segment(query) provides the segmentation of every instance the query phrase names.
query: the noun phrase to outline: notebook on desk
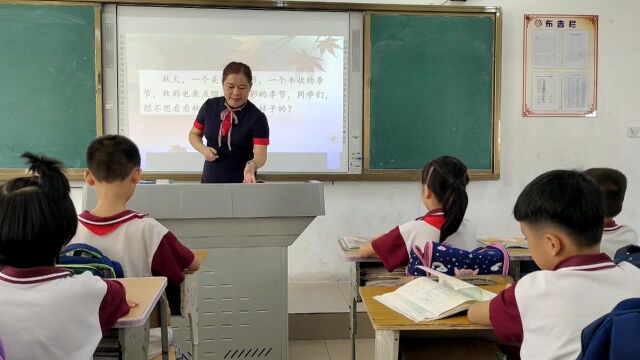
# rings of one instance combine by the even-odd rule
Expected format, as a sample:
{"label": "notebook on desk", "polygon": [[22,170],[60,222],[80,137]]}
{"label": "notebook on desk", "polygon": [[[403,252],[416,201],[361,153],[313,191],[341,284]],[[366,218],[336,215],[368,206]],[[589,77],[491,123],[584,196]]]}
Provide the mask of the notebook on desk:
{"label": "notebook on desk", "polygon": [[371,237],[355,236],[343,236],[339,238],[339,242],[341,246],[344,250],[354,250],[358,249],[364,244],[368,243],[371,239]]}
{"label": "notebook on desk", "polygon": [[480,301],[491,300],[495,294],[458,279],[425,267],[420,267],[428,273],[437,277],[437,282],[426,277],[421,277],[411,281],[392,292],[374,297],[374,299],[397,312],[416,322],[430,321],[447,317],[466,310],[474,303]]}

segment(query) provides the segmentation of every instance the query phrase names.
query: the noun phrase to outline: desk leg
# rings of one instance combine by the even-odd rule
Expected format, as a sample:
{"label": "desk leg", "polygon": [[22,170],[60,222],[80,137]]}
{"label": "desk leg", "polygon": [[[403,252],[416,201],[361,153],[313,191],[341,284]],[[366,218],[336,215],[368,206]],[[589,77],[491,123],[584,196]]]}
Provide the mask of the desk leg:
{"label": "desk leg", "polygon": [[375,360],[397,360],[399,352],[399,331],[387,330],[375,330]]}
{"label": "desk leg", "polygon": [[162,358],[162,360],[169,360],[168,351],[169,344],[168,333],[168,324],[167,317],[168,319],[167,309],[168,307],[165,296],[161,296],[159,301],[160,311],[161,333]]}
{"label": "desk leg", "polygon": [[147,321],[145,325],[137,327],[119,329],[119,341],[121,346],[122,356],[122,360],[138,360],[147,358],[149,337],[149,322]]}
{"label": "desk leg", "polygon": [[351,345],[351,360],[356,360],[356,345],[357,323],[357,304],[359,295],[360,275],[360,262],[354,262],[351,268],[351,285],[352,283],[351,294],[350,319],[351,329],[350,327]]}
{"label": "desk leg", "polygon": [[513,261],[510,263],[509,274],[512,278],[514,281],[518,281],[520,278],[520,269],[521,261]]}
{"label": "desk leg", "polygon": [[357,322],[357,297],[352,297],[352,303],[350,307],[350,312],[351,320],[350,318],[351,325],[351,329],[350,333],[351,339],[351,359],[356,360],[356,344]]}

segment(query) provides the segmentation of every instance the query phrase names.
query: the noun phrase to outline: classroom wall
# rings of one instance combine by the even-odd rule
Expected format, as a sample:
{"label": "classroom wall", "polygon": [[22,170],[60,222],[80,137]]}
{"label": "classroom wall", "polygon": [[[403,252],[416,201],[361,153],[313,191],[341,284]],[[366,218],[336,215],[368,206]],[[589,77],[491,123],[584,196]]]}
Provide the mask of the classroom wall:
{"label": "classroom wall", "polygon": [[[617,167],[627,175],[629,183],[623,214],[617,219],[640,230],[640,166],[634,157],[640,153],[640,139],[627,138],[627,126],[640,126],[639,91],[635,85],[640,83],[640,70],[637,65],[640,58],[640,44],[634,38],[637,32],[635,15],[640,12],[640,2],[633,0],[620,0],[613,2],[601,0],[514,0],[500,1],[468,0],[462,5],[501,6],[503,11],[502,103],[501,138],[501,179],[497,181],[473,182],[468,187],[470,201],[467,215],[477,226],[479,235],[513,236],[519,234],[519,227],[512,217],[512,207],[520,191],[529,181],[542,172],[557,168],[581,169],[596,166]],[[598,113],[596,118],[525,118],[521,117],[522,75],[522,30],[524,13],[596,14],[600,16],[599,39]],[[289,279],[293,281],[326,280],[348,280],[349,268],[340,256],[336,242],[338,236],[346,234],[365,235],[380,233],[423,214],[419,185],[411,182],[325,182],[326,215],[315,220],[289,250]],[[80,190],[74,188],[73,193],[75,203],[80,206]],[[404,0],[408,4],[421,4],[437,2]],[[348,2],[367,2],[357,0]]]}
{"label": "classroom wall", "polygon": [[[640,84],[640,45],[634,37],[638,34],[636,16],[640,11],[640,2],[633,0],[606,1],[602,0],[514,0],[498,1],[470,0],[461,4],[471,6],[501,6],[503,11],[502,103],[501,138],[501,177],[500,181],[472,182],[468,189],[470,199],[467,215],[477,226],[479,235],[519,235],[519,227],[512,217],[512,207],[520,191],[529,181],[542,172],[557,168],[581,169],[596,166],[617,167],[627,175],[629,183],[624,209],[619,221],[640,229],[640,165],[636,158],[640,151],[640,139],[627,138],[627,126],[640,126],[639,90],[636,84]],[[599,26],[598,111],[596,118],[525,118],[521,117],[523,26],[523,13],[597,14],[600,18]],[[326,216],[317,219],[290,248],[289,255],[290,280],[345,280],[349,277],[348,267],[337,252],[336,237],[345,234],[367,235],[384,232],[396,225],[419,216],[424,212],[420,202],[418,185],[414,183],[396,182],[337,182],[325,184]],[[405,1],[409,4],[428,3],[433,1]]]}

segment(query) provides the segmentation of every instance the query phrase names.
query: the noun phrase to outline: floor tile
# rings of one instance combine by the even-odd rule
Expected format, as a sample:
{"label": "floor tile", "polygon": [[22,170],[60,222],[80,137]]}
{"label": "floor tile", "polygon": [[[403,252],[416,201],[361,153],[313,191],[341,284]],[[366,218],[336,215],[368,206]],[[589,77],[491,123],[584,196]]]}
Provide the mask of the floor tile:
{"label": "floor tile", "polygon": [[322,340],[289,340],[289,360],[332,360],[329,356],[325,342]]}
{"label": "floor tile", "polygon": [[[325,340],[325,341],[331,360],[351,360],[351,339],[340,339],[338,340]],[[374,339],[356,339],[356,360],[373,360],[375,354],[374,343]]]}

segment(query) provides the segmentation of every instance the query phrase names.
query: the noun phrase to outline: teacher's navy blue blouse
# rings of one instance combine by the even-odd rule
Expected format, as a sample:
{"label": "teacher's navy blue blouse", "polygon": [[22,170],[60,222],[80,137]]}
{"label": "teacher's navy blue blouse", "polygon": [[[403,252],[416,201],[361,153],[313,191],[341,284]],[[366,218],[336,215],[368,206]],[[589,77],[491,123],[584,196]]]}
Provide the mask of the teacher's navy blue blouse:
{"label": "teacher's navy blue blouse", "polygon": [[232,121],[230,131],[218,141],[222,122],[221,115],[226,108],[224,97],[217,97],[206,100],[199,112],[194,123],[194,127],[204,132],[206,139],[206,146],[214,148],[217,152],[219,158],[214,161],[205,161],[202,176],[202,183],[242,183],[244,178],[244,169],[247,162],[253,158],[253,145],[269,145],[269,127],[265,114],[249,101],[239,110],[233,110],[238,122]]}

